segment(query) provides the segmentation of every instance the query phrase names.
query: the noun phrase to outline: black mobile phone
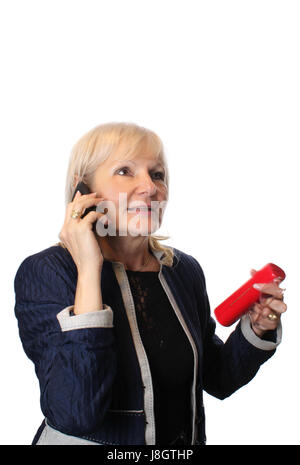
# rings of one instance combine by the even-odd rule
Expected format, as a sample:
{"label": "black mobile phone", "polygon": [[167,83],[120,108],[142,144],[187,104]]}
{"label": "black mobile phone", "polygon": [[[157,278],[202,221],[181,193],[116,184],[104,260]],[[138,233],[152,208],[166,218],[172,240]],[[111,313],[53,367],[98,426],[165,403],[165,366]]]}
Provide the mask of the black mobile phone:
{"label": "black mobile phone", "polygon": [[[73,201],[75,196],[78,190],[82,195],[90,194],[91,192],[89,188],[85,183],[81,181],[77,185],[73,195],[72,200]],[[93,207],[86,208],[81,218],[83,218],[91,211],[96,211],[96,206],[91,206]],[[97,221],[96,220],[93,224],[93,230],[96,234],[96,225]]]}

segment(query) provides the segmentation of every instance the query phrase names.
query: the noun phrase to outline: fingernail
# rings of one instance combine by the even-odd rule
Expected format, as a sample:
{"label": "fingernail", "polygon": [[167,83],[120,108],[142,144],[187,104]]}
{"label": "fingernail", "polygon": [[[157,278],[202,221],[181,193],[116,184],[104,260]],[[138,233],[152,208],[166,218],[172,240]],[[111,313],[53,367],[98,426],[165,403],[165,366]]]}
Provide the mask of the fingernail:
{"label": "fingernail", "polygon": [[253,283],[253,288],[257,289],[258,290],[262,289],[261,288],[261,285],[256,283],[254,285]]}

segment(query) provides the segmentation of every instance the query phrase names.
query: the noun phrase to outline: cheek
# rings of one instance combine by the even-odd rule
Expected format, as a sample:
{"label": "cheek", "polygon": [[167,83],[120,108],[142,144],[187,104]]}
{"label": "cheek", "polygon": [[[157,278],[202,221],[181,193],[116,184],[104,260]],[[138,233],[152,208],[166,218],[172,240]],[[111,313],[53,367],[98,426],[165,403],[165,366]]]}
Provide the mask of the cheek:
{"label": "cheek", "polygon": [[168,200],[168,194],[169,194],[168,190],[166,186],[162,186],[158,187],[158,197],[160,201],[164,200]]}
{"label": "cheek", "polygon": [[116,216],[117,219],[119,215],[119,211],[122,215],[122,213],[127,212],[128,200],[128,196],[125,190],[125,193],[124,190],[120,191],[117,189],[111,187],[113,186],[109,186],[103,192],[105,199],[109,200],[109,203],[113,206],[112,211]]}
{"label": "cheek", "polygon": [[117,207],[119,203],[119,201],[124,195],[123,193],[125,189],[121,189],[121,187],[117,185],[113,182],[108,182],[104,184],[100,190],[103,197],[108,200],[112,201]]}

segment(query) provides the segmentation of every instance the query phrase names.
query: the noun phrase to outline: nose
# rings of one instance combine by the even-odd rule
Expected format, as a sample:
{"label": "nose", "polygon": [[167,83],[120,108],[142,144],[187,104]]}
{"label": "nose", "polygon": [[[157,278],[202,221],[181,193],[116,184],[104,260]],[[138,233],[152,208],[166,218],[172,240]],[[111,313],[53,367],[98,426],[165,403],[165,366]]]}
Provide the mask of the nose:
{"label": "nose", "polygon": [[148,173],[145,173],[140,176],[138,180],[138,184],[137,191],[140,194],[144,194],[150,197],[155,195],[157,191],[157,187],[156,185],[151,178]]}

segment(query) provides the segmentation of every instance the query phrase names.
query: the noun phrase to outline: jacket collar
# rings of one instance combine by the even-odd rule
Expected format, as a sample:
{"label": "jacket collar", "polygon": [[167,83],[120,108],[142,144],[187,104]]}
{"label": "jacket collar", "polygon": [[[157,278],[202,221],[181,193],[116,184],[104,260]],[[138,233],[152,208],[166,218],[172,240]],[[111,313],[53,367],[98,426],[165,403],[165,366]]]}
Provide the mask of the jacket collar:
{"label": "jacket collar", "polygon": [[[156,250],[155,250],[151,252],[153,253],[153,254],[161,265],[162,260],[165,255],[164,251]],[[108,260],[104,259],[105,262],[109,262],[113,264],[123,265],[123,263],[121,262]]]}

